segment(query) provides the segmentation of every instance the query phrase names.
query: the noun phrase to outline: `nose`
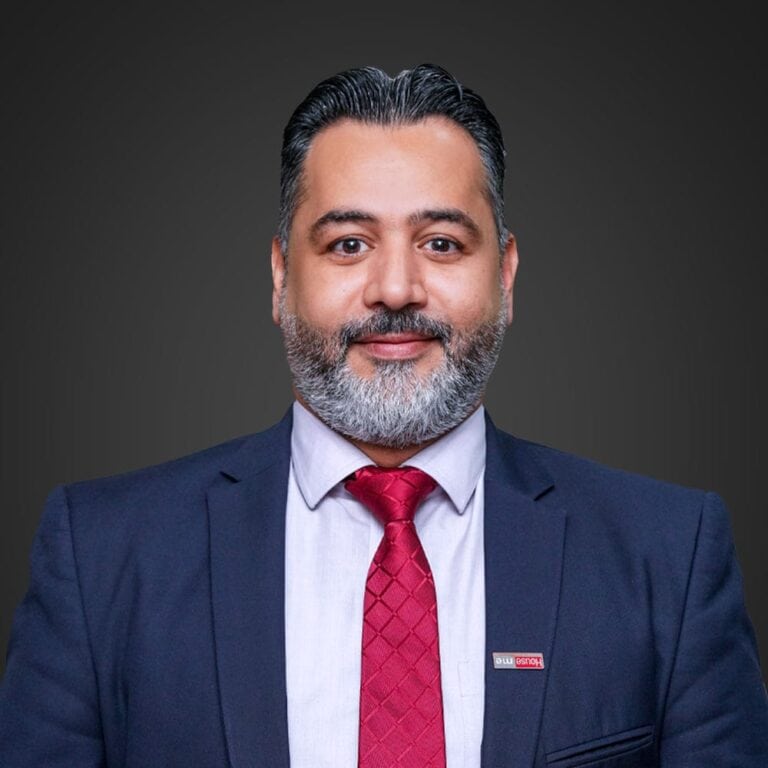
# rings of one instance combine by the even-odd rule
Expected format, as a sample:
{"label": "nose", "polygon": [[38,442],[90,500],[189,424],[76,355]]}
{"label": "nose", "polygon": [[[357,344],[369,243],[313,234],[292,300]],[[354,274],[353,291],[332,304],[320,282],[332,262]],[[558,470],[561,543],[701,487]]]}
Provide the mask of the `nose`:
{"label": "nose", "polygon": [[387,249],[380,247],[374,258],[368,261],[369,271],[363,297],[366,306],[372,309],[383,306],[393,311],[410,307],[423,307],[427,300],[424,270],[417,255],[407,248],[401,247]]}

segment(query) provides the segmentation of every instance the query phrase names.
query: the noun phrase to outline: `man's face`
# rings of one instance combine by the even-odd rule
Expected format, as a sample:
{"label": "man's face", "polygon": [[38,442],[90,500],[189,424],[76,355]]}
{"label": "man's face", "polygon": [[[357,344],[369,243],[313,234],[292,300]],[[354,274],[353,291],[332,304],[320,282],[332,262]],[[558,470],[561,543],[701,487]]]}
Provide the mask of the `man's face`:
{"label": "man's face", "polygon": [[[500,258],[493,212],[487,197],[485,172],[474,141],[462,128],[445,118],[430,118],[410,126],[379,126],[344,120],[320,132],[310,146],[303,169],[302,195],[294,215],[288,247],[287,266],[276,240],[273,245],[273,318],[283,327],[298,395],[323,419],[323,404],[313,405],[297,373],[296,357],[309,357],[305,370],[332,367],[358,389],[379,385],[379,395],[364,410],[380,410],[405,387],[409,400],[451,376],[450,362],[487,368],[481,383],[476,381],[459,421],[477,404],[497,354],[501,336],[512,315],[512,288],[518,260],[512,238]],[[474,359],[485,350],[492,359]]]}

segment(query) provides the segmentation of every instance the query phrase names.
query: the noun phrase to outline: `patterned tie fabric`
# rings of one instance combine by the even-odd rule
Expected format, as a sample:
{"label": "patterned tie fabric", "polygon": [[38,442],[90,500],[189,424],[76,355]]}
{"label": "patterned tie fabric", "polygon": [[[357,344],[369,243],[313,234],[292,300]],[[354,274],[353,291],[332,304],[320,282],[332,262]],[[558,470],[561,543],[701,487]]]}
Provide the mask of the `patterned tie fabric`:
{"label": "patterned tie fabric", "polygon": [[435,480],[421,470],[411,467],[388,469],[371,466],[359,470],[344,484],[385,526],[384,535],[368,572],[364,603],[360,711],[359,768],[445,768],[445,747],[438,638],[436,594],[431,570],[413,522],[416,507],[436,486]]}

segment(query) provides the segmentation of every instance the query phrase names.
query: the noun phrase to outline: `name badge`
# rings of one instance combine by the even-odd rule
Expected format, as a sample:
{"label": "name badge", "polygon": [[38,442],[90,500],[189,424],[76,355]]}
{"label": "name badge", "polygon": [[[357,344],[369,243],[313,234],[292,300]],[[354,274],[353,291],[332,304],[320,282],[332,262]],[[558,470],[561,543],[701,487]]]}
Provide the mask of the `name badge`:
{"label": "name badge", "polygon": [[543,654],[538,652],[493,652],[492,656],[494,669],[503,669],[542,670],[545,668]]}

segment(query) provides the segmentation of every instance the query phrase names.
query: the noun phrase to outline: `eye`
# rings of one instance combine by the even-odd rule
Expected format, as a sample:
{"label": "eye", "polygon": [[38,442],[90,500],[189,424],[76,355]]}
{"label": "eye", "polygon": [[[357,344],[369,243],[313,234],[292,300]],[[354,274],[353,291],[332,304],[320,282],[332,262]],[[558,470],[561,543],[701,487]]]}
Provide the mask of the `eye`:
{"label": "eye", "polygon": [[457,254],[463,251],[459,243],[449,238],[443,237],[433,237],[425,243],[426,249],[436,254],[447,255]]}
{"label": "eye", "polygon": [[369,250],[369,246],[364,241],[359,238],[348,237],[337,241],[332,244],[330,249],[333,253],[345,256],[354,256],[362,254]]}

